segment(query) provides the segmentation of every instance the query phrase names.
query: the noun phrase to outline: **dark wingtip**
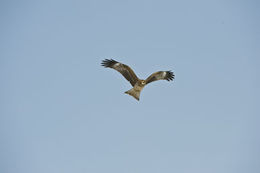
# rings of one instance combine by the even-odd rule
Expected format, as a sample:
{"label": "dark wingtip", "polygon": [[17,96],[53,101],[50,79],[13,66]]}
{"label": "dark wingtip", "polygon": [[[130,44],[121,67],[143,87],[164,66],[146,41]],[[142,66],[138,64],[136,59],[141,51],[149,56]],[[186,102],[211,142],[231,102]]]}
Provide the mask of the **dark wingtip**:
{"label": "dark wingtip", "polygon": [[116,63],[118,62],[112,59],[104,59],[106,60],[102,60],[101,65],[102,66],[103,66],[107,68],[107,67],[111,67]]}
{"label": "dark wingtip", "polygon": [[167,71],[166,78],[167,81],[172,81],[175,77],[174,73],[171,71]]}

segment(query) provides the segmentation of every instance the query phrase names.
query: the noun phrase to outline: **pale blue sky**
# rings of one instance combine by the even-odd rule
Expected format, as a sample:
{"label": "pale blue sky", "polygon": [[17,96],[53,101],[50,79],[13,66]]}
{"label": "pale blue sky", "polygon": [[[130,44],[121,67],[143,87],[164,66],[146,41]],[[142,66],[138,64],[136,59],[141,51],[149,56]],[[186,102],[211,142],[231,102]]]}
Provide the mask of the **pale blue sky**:
{"label": "pale blue sky", "polygon": [[[78,1],[48,0],[44,1],[14,0],[0,2],[0,18],[1,22],[0,33],[0,78],[1,82],[0,89],[0,173],[7,173],[146,173],[246,173],[260,173],[259,98],[259,88],[260,42],[260,0],[219,0],[153,1],[149,0],[115,1],[94,0]],[[173,82],[161,81],[150,84],[143,89],[139,102],[123,93],[132,87],[118,72],[100,66],[101,59],[111,58],[127,64],[132,67],[140,78],[145,78],[153,72],[160,70],[173,70],[177,78]]]}

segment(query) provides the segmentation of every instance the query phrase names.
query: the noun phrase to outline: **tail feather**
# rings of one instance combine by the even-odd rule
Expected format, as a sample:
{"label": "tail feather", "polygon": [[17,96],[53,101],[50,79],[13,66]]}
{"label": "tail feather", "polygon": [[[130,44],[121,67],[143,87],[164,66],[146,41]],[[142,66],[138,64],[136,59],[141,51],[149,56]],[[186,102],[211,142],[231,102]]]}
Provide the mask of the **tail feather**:
{"label": "tail feather", "polygon": [[133,88],[129,90],[124,93],[128,94],[132,96],[139,101],[140,93],[142,91],[136,90]]}

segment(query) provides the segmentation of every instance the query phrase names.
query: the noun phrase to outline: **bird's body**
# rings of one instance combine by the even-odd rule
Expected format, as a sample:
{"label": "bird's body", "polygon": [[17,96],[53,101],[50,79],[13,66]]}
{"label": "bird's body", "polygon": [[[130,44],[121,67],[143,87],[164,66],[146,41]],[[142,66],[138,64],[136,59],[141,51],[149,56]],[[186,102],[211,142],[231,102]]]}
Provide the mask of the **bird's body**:
{"label": "bird's body", "polygon": [[139,80],[134,86],[133,88],[125,92],[125,93],[130,95],[134,97],[135,99],[139,100],[140,94],[145,85],[145,80]]}
{"label": "bird's body", "polygon": [[125,93],[130,95],[134,97],[135,99],[139,100],[140,97],[140,93],[144,87],[146,85],[151,82],[159,80],[165,80],[169,81],[174,79],[174,76],[173,72],[169,71],[160,71],[156,72],[149,76],[146,80],[140,79],[138,78],[134,72],[130,67],[126,65],[116,61],[112,59],[104,59],[101,64],[102,66],[112,68],[116,70],[122,74],[131,84],[133,87],[133,88],[125,92]]}

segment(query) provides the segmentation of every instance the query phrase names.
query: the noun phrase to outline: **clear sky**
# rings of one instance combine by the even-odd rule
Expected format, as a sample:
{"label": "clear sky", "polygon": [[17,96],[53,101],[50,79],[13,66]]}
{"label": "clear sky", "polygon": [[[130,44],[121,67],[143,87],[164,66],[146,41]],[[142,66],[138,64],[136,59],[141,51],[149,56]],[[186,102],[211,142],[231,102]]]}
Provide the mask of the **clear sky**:
{"label": "clear sky", "polygon": [[[127,1],[113,0],[108,1],[102,0],[47,0],[43,1],[27,0],[0,1],[0,81],[0,173],[7,173],[178,173],[260,173],[260,163],[259,91],[260,41],[260,0],[194,0],[175,1],[132,0]],[[145,78],[153,72],[161,70],[173,70],[177,78],[172,82],[160,81],[149,84],[142,92],[139,102],[123,93],[132,87],[117,71],[100,67],[101,59],[112,58],[131,66],[140,78]]]}

